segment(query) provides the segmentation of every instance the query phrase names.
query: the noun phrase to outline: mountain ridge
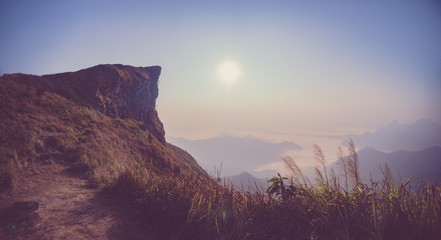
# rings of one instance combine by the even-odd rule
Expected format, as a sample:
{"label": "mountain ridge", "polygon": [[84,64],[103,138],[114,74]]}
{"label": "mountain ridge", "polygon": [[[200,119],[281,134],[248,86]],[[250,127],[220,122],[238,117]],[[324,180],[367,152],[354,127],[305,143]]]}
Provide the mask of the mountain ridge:
{"label": "mountain ridge", "polygon": [[358,135],[351,134],[349,135],[343,136],[343,140],[342,144],[346,145],[351,138],[357,146],[361,148],[368,146],[384,151],[393,152],[391,151],[403,150],[416,151],[425,149],[432,146],[441,146],[441,125],[427,119],[419,119],[418,121],[412,124],[402,124],[395,120],[385,127],[377,129],[373,132],[368,132]]}
{"label": "mountain ridge", "polygon": [[[385,169],[385,165],[387,164],[392,174],[394,181],[398,183],[412,178],[411,185],[415,188],[419,187],[422,183],[424,185],[427,181],[431,183],[437,183],[441,182],[441,177],[439,174],[441,171],[441,147],[437,146],[433,146],[422,150],[414,151],[400,150],[388,153],[370,147],[366,147],[358,151],[359,165],[360,172],[363,182],[368,183],[372,180],[375,182],[382,182],[384,178],[383,172]],[[330,165],[331,168],[340,169],[337,162]]]}
{"label": "mountain ridge", "polygon": [[156,99],[159,93],[158,82],[161,71],[161,66],[143,67],[136,67],[118,64],[113,65],[109,64],[103,64],[73,72],[69,72],[38,76],[25,74],[6,74],[1,77],[8,79],[12,79],[29,86],[35,87],[39,93],[46,91],[58,94],[74,102],[97,110],[110,117],[131,118],[135,120],[143,121],[145,125],[154,136],[163,143],[165,143],[165,133],[162,123],[159,119],[156,109]]}
{"label": "mountain ridge", "polygon": [[228,186],[233,185],[236,189],[254,192],[265,192],[269,185],[266,178],[258,178],[251,174],[251,173],[244,171],[239,174],[231,176],[225,177],[221,180]]}

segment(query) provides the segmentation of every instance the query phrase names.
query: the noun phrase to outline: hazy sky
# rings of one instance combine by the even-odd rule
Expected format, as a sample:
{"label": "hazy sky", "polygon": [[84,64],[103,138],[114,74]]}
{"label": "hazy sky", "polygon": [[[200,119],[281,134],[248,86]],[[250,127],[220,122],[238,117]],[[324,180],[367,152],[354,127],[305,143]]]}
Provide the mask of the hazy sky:
{"label": "hazy sky", "polygon": [[[0,0],[0,74],[17,72],[40,74],[74,71],[102,63],[119,63],[137,66],[159,65],[163,67],[159,86],[158,111],[168,134],[175,137],[198,138],[214,136],[221,133],[274,135],[274,139],[291,134],[333,134],[377,128],[395,120],[405,123],[415,122],[418,118],[429,118],[441,124],[441,2],[436,0],[356,1],[260,1],[256,0],[242,1],[64,1],[38,1]],[[240,71],[240,76],[229,84],[224,83],[216,70],[227,60],[234,62]]]}

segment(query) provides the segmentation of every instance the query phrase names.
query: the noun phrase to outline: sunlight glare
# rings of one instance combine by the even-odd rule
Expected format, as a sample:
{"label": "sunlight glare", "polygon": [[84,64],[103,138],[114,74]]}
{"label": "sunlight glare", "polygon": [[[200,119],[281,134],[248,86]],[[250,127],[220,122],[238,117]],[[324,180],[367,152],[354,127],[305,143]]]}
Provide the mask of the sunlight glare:
{"label": "sunlight glare", "polygon": [[223,81],[229,85],[230,84],[238,78],[240,74],[240,71],[238,66],[236,63],[229,60],[224,62],[219,66],[218,71],[218,73],[222,81]]}

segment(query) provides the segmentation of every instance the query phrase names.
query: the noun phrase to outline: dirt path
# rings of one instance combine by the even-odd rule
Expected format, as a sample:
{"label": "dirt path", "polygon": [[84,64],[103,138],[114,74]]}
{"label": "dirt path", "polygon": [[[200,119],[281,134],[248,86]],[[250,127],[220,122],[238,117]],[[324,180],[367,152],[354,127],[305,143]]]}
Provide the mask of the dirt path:
{"label": "dirt path", "polygon": [[[14,192],[0,199],[0,222],[0,239],[130,239],[129,235],[125,229],[121,210],[106,195],[98,193],[97,190],[89,188],[86,180],[70,174],[66,166],[56,163],[48,165],[37,163],[35,167],[20,180]],[[33,206],[22,207],[15,202],[24,202]],[[26,208],[23,213],[16,213],[18,208]],[[35,210],[35,205],[38,205],[38,210]]]}

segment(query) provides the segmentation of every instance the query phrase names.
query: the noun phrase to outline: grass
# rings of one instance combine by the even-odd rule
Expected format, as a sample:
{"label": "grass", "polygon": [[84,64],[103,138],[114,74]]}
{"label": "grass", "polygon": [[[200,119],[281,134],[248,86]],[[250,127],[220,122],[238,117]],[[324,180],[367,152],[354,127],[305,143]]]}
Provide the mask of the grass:
{"label": "grass", "polygon": [[67,165],[74,171],[88,178],[91,185],[99,188],[103,188],[114,183],[122,173],[129,169],[134,169],[141,165],[153,175],[164,174],[169,172],[187,175],[201,175],[201,177],[208,177],[191,156],[178,148],[168,144],[164,145],[152,134],[146,129],[143,122],[130,119],[111,118],[94,109],[73,102],[55,93],[48,91],[41,91],[31,86],[21,84],[13,79],[0,78],[0,193],[13,190],[22,173],[32,168],[35,163],[44,162],[48,164],[59,163]]}
{"label": "grass", "polygon": [[[357,162],[348,163],[354,169],[346,169],[353,178],[345,180],[354,183],[350,192],[339,186],[337,181],[321,179],[322,183],[311,185],[308,181],[295,181],[290,177],[279,176],[270,180],[271,184],[267,193],[263,192],[252,193],[238,190],[232,186],[221,185],[216,179],[203,180],[193,177],[183,177],[178,175],[148,176],[140,170],[130,169],[120,176],[116,184],[107,189],[125,203],[131,203],[133,208],[138,214],[135,221],[141,224],[157,239],[441,239],[441,185],[431,185],[423,186],[416,192],[409,190],[409,181],[395,185],[386,183],[366,185],[357,178]],[[352,155],[348,161],[357,161],[357,157]],[[323,155],[318,161],[322,167]],[[350,149],[349,154],[357,154]],[[327,175],[322,172],[322,177]]]}

